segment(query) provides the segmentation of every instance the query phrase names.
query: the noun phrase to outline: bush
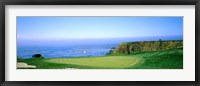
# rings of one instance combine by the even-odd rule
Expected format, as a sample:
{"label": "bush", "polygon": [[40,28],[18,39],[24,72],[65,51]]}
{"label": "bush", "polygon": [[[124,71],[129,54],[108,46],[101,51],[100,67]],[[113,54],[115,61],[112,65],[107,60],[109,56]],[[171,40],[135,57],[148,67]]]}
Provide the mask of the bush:
{"label": "bush", "polygon": [[45,58],[40,54],[35,54],[31,57],[36,58]]}

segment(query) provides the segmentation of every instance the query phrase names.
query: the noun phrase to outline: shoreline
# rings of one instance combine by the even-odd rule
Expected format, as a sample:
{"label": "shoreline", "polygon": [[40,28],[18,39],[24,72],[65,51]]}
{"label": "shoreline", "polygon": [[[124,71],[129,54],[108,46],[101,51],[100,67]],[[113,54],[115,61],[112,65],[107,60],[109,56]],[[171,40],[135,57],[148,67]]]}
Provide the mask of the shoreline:
{"label": "shoreline", "polygon": [[[72,47],[56,47],[54,46],[53,48],[49,47],[41,46],[39,48],[29,47],[25,48],[27,47],[21,49],[17,49],[18,52],[17,53],[18,57],[24,57],[31,58],[32,55],[38,53],[44,55],[44,56],[49,58],[60,57],[82,57],[86,56],[84,57],[93,56],[103,56],[107,54],[108,53],[110,53],[110,51],[114,50],[113,47],[116,49],[118,47],[125,43],[130,43],[128,44],[133,43],[131,44],[136,43],[143,43],[160,42],[159,40],[155,41],[136,41],[122,42],[117,45],[113,44],[113,46],[111,45],[107,46],[107,44],[104,44],[92,46],[88,45],[89,47],[88,49],[88,47],[84,45],[83,47],[78,46],[74,46],[74,48]],[[162,40],[162,42],[177,41],[184,41],[182,40]],[[153,45],[158,46],[160,45],[153,44]],[[144,45],[139,45],[140,46],[142,47]],[[134,45],[134,46],[138,46],[138,45]],[[145,47],[150,47],[148,46],[147,46]]]}

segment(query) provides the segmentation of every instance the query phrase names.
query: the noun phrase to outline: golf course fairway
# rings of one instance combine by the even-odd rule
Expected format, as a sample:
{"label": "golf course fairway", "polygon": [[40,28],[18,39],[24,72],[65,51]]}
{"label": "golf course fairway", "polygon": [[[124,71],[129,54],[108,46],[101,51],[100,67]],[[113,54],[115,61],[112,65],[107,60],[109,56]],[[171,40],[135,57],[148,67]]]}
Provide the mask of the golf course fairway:
{"label": "golf course fairway", "polygon": [[172,50],[154,51],[142,52],[134,53],[127,55],[122,54],[114,55],[116,54],[111,55],[86,57],[78,57],[64,58],[66,57],[58,58],[22,58],[17,60],[17,62],[21,62],[26,63],[29,65],[33,65],[36,66],[36,69],[183,69],[183,49],[170,49]]}
{"label": "golf course fairway", "polygon": [[142,58],[138,58],[133,56],[106,56],[102,57],[96,57],[80,58],[62,58],[48,59],[44,61],[47,62],[51,63],[66,64],[71,64],[78,65],[87,66],[99,68],[127,68],[131,66],[133,66],[141,62],[142,62],[143,59]]}

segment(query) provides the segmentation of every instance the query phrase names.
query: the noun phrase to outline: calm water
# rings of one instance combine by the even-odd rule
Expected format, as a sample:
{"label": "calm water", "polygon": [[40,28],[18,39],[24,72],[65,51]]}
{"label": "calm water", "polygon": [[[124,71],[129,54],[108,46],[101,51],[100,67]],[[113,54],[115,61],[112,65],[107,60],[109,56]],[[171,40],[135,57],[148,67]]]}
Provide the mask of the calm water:
{"label": "calm water", "polygon": [[33,54],[41,54],[46,58],[66,57],[73,57],[92,56],[103,56],[110,51],[112,47],[115,47],[119,45],[120,43],[125,42],[144,41],[156,41],[160,39],[165,40],[181,40],[183,39],[182,36],[172,36],[170,37],[155,37],[131,38],[121,38],[103,39],[94,39],[70,40],[66,40],[46,41],[22,41],[18,40],[17,45],[17,56],[23,58],[31,58]]}

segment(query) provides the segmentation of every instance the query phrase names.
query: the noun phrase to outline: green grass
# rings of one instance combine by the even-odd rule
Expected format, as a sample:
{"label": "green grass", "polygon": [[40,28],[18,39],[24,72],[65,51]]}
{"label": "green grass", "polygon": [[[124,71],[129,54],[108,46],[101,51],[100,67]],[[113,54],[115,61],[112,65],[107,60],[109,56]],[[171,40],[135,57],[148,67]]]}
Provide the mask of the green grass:
{"label": "green grass", "polygon": [[79,65],[86,66],[94,68],[127,68],[131,66],[136,64],[142,60],[142,58],[136,58],[133,56],[103,56],[105,57],[100,57],[84,58],[67,58],[69,59],[63,58],[59,58],[49,59],[45,60],[45,62],[54,63],[63,64],[67,64],[65,63],[70,64]]}
{"label": "green grass", "polygon": [[174,50],[159,51],[153,52],[148,52],[135,54],[135,56],[139,56],[145,59],[144,63],[137,67],[134,68],[141,69],[183,69],[183,50],[181,49],[176,49]]}
{"label": "green grass", "polygon": [[183,49],[173,49],[171,50],[157,51],[141,52],[133,53],[129,55],[119,54],[121,55],[111,55],[98,57],[94,57],[68,58],[54,58],[36,59],[31,58],[29,59],[18,59],[18,62],[24,62],[30,65],[34,65],[39,69],[62,69],[69,68],[88,69],[182,69],[183,67]]}

